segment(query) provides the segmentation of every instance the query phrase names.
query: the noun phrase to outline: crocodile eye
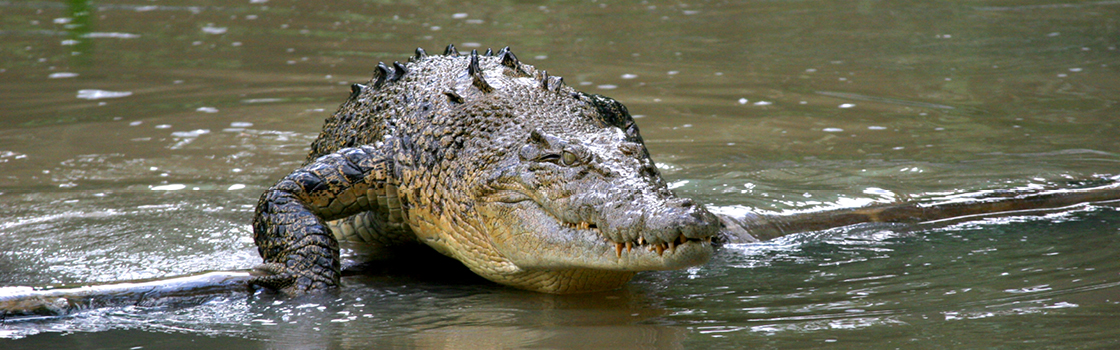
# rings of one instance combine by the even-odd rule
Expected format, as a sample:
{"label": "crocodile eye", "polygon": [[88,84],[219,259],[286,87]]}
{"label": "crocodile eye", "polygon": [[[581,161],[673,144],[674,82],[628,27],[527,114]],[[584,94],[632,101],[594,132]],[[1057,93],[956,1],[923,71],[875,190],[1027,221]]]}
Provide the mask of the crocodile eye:
{"label": "crocodile eye", "polygon": [[575,165],[579,161],[579,157],[574,153],[567,151],[563,151],[561,157],[561,161],[564,166],[571,166]]}

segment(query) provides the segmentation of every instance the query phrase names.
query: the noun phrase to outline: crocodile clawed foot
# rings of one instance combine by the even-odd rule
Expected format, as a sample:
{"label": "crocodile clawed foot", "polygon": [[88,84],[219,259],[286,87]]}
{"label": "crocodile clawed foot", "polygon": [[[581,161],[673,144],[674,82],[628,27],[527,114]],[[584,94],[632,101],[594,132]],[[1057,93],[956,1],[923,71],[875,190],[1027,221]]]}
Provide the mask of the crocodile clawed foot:
{"label": "crocodile clawed foot", "polygon": [[249,284],[252,288],[261,287],[278,292],[290,297],[319,293],[338,288],[338,284],[331,276],[298,271],[276,263],[265,263],[254,268],[252,272],[253,278],[250,279]]}

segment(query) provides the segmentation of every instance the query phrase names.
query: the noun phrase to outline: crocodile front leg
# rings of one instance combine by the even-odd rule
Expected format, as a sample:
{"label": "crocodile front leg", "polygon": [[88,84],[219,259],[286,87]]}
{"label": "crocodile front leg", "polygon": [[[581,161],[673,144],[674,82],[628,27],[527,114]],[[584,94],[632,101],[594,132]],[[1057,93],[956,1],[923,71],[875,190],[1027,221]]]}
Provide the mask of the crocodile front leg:
{"label": "crocodile front leg", "polygon": [[363,211],[377,209],[378,196],[384,197],[387,183],[392,173],[391,160],[372,147],[363,146],[359,148],[349,148],[324,156],[284,177],[262,195],[258,203],[253,223],[254,238],[264,262],[257,270],[250,284],[278,290],[289,295],[298,295],[338,287],[340,274],[339,244],[327,225],[327,221],[343,218]]}

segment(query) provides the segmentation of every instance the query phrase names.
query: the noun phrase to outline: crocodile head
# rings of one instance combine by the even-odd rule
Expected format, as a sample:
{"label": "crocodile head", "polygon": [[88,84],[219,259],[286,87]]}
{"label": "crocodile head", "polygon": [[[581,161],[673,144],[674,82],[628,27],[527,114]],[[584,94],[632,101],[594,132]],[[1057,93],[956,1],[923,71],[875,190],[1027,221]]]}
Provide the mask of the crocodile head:
{"label": "crocodile head", "polygon": [[494,249],[519,269],[530,272],[525,278],[540,284],[521,287],[553,292],[585,291],[616,288],[638,271],[678,269],[705,263],[712,254],[711,239],[718,229],[718,218],[690,199],[675,197],[654,165],[630,116],[623,105],[612,99],[596,95],[576,94],[572,98],[583,102],[582,108],[568,110],[565,115],[542,119],[549,122],[527,126],[522,132],[512,134],[506,142],[519,145],[505,156],[493,177],[476,187],[477,209],[490,223],[487,232]]}
{"label": "crocodile head", "polygon": [[341,142],[332,136],[319,139],[341,144],[377,144],[396,153],[401,193],[411,194],[402,205],[404,216],[418,240],[462,262],[474,272],[493,281],[525,289],[555,293],[585,292],[618,288],[639,271],[678,269],[705,263],[712,254],[711,240],[721,224],[715,215],[690,199],[676,197],[661,177],[644,144],[634,121],[622,104],[610,98],[583,93],[564,85],[561,79],[517,60],[507,48],[495,54],[461,56],[451,47],[444,55],[428,56],[421,51],[408,65],[395,64],[395,70],[383,66],[372,91],[363,91],[337,114],[337,120],[346,119],[346,113],[391,113],[369,131],[353,133],[370,139]]}

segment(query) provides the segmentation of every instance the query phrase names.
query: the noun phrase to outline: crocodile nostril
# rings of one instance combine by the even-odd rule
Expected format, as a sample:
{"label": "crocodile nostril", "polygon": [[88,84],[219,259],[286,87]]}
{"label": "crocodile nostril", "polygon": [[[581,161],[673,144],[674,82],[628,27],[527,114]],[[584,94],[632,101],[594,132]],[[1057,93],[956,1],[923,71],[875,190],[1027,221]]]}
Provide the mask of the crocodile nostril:
{"label": "crocodile nostril", "polygon": [[640,154],[641,150],[641,146],[635,143],[626,142],[619,145],[619,148],[622,153],[627,156],[634,156]]}
{"label": "crocodile nostril", "polygon": [[677,198],[679,199],[675,199],[673,204],[677,207],[684,208],[689,208],[693,206],[695,204],[693,200],[689,198]]}

